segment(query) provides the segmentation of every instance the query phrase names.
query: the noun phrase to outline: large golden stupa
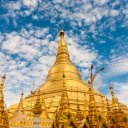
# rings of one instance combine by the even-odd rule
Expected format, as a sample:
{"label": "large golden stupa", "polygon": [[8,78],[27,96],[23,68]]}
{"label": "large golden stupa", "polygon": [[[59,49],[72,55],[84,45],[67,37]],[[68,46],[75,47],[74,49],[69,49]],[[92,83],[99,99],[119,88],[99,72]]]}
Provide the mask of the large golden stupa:
{"label": "large golden stupa", "polygon": [[94,79],[94,75],[90,74],[90,79],[87,83],[83,81],[79,72],[72,62],[71,62],[66,42],[64,38],[64,32],[62,29],[60,32],[60,40],[58,44],[58,50],[55,63],[54,64],[49,71],[46,80],[36,91],[32,91],[28,96],[23,99],[23,93],[22,91],[20,102],[11,106],[8,108],[9,122],[9,128],[48,128],[128,128],[128,110],[127,106],[119,102],[117,98],[115,97],[114,92],[112,87],[110,87],[110,91],[112,96],[112,101],[109,100],[102,94],[97,90],[94,89],[92,85]]}

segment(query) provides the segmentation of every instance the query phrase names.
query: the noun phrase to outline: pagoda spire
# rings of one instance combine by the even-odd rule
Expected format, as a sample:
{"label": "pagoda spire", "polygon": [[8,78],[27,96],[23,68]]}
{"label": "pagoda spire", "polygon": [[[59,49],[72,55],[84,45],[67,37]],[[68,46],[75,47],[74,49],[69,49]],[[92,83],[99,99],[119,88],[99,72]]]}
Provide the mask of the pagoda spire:
{"label": "pagoda spire", "polygon": [[23,102],[23,98],[24,94],[22,90],[20,101],[17,109],[21,109],[21,112],[24,113]]}
{"label": "pagoda spire", "polygon": [[62,79],[62,77],[63,69],[64,69],[66,76],[66,78],[74,79],[78,79],[80,80],[82,79],[80,74],[78,70],[73,64],[70,59],[70,56],[68,51],[67,44],[64,38],[64,36],[65,34],[63,29],[61,29],[59,33],[60,37],[60,39],[58,45],[58,51],[56,56],[56,60],[54,64],[49,71],[47,76],[46,81],[49,81],[58,79]]}
{"label": "pagoda spire", "polygon": [[39,116],[42,112],[41,104],[40,99],[40,91],[39,89],[37,99],[35,105],[33,109],[33,114],[38,115]]}
{"label": "pagoda spire", "polygon": [[65,82],[66,75],[65,77],[64,71],[62,76],[63,78],[63,86],[62,95],[60,101],[60,106],[58,112],[56,116],[56,120],[58,121],[59,128],[65,127],[64,128],[68,126],[66,126],[68,123],[68,121],[73,119],[74,121],[75,116],[71,108],[70,107],[69,99],[68,96]]}
{"label": "pagoda spire", "polygon": [[15,111],[12,117],[12,118],[16,119],[19,115],[23,115],[24,114],[23,101],[23,95],[24,95],[23,91],[22,91],[20,99],[18,106]]}
{"label": "pagoda spire", "polygon": [[33,120],[34,126],[35,128],[39,127],[40,123],[39,117],[42,112],[41,104],[40,99],[40,91],[39,89],[37,99],[35,105],[33,109],[33,114],[35,115],[34,122]]}
{"label": "pagoda spire", "polygon": [[42,112],[40,116],[42,118],[49,119],[49,117],[46,107],[44,98],[44,94],[43,92],[42,100],[41,104]]}
{"label": "pagoda spire", "polygon": [[66,40],[65,42],[64,36],[65,34],[63,29],[61,29],[59,34],[60,36],[60,40],[58,44],[58,50],[57,55],[57,59],[55,63],[56,64],[65,62],[63,63],[71,63],[68,50]]}
{"label": "pagoda spire", "polygon": [[117,99],[116,97],[115,99],[115,95],[112,87],[110,85],[110,90],[112,97],[112,101],[113,113],[112,111],[114,118],[114,120],[116,127],[123,128],[125,128],[126,124],[126,122],[124,120],[125,115],[123,111],[122,111],[120,107],[119,102]]}
{"label": "pagoda spire", "polygon": [[95,128],[99,127],[98,126],[98,120],[97,109],[94,96],[93,88],[91,87],[89,87],[89,123],[90,127]]}
{"label": "pagoda spire", "polygon": [[117,99],[115,97],[114,90],[113,92],[113,88],[114,87],[110,86],[110,90],[112,98],[112,109],[115,110],[113,109],[118,109]]}
{"label": "pagoda spire", "polygon": [[3,89],[6,77],[6,74],[4,74],[1,80],[0,87],[0,127],[8,128],[8,115],[6,110],[5,109],[4,100]]}
{"label": "pagoda spire", "polygon": [[4,110],[4,100],[3,89],[6,77],[6,74],[4,74],[1,80],[0,87],[0,117],[1,117]]}
{"label": "pagoda spire", "polygon": [[66,77],[64,73],[63,72],[62,78],[63,76],[63,89],[60,103],[60,109],[69,109],[70,107],[68,96],[66,89],[65,79]]}
{"label": "pagoda spire", "polygon": [[5,73],[2,77],[1,82],[1,86],[4,86],[5,81],[6,77],[6,75]]}

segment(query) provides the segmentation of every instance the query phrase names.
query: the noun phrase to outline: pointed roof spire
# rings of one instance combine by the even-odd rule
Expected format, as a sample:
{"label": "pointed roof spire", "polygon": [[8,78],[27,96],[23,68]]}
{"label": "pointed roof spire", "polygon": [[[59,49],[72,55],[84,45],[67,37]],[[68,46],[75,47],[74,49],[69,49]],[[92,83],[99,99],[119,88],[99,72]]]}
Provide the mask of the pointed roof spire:
{"label": "pointed roof spire", "polygon": [[6,73],[5,73],[2,78],[2,79],[6,79]]}
{"label": "pointed roof spire", "polygon": [[49,117],[46,107],[44,98],[45,94],[43,92],[42,100],[41,104],[42,112],[40,116],[41,118],[45,119],[49,119]]}
{"label": "pointed roof spire", "polygon": [[63,29],[61,29],[59,33],[60,37],[60,40],[58,44],[58,51],[56,56],[56,60],[54,64],[50,70],[49,69],[48,75],[46,81],[49,81],[57,79],[62,79],[62,76],[63,68],[64,66],[65,73],[67,76],[67,78],[76,79],[82,80],[80,79],[82,79],[80,74],[76,67],[73,65],[70,59],[69,53],[68,51],[67,44],[64,38],[64,36],[65,34]]}
{"label": "pointed roof spire", "polygon": [[113,92],[113,88],[114,87],[110,86],[110,90],[112,97],[112,106],[113,110],[116,109],[118,109],[118,106],[117,101],[115,97],[114,90]]}
{"label": "pointed roof spire", "polygon": [[93,122],[98,123],[98,116],[97,109],[95,101],[94,93],[93,92],[93,88],[91,87],[89,87],[89,121],[93,124],[95,123]]}
{"label": "pointed roof spire", "polygon": [[0,109],[1,107],[0,112],[0,119],[2,115],[3,115],[4,107],[4,99],[3,90],[4,84],[6,77],[5,73],[4,76],[2,78],[0,85]]}
{"label": "pointed roof spire", "polygon": [[6,72],[2,77],[1,82],[1,86],[4,86],[4,84],[6,77]]}
{"label": "pointed roof spire", "polygon": [[61,46],[67,46],[67,44],[64,38],[64,36],[65,34],[63,29],[61,29],[59,34],[60,36],[60,41],[58,45]]}
{"label": "pointed roof spire", "polygon": [[63,89],[60,103],[60,109],[66,109],[70,108],[69,101],[66,89],[65,79],[66,77],[64,73],[64,71],[62,76],[63,78]]}
{"label": "pointed roof spire", "polygon": [[24,113],[23,102],[23,96],[24,94],[22,90],[20,101],[18,106],[18,110],[20,108],[22,112],[23,113]]}
{"label": "pointed roof spire", "polygon": [[33,113],[36,115],[40,115],[42,112],[42,110],[40,100],[40,91],[39,89],[37,99],[35,105],[33,109]]}
{"label": "pointed roof spire", "polygon": [[67,44],[64,38],[64,36],[65,34],[63,29],[61,29],[59,34],[60,36],[60,40],[58,44],[58,48],[57,59],[55,63],[55,64],[63,62],[65,62],[68,63],[66,62],[71,63],[68,50],[67,48]]}

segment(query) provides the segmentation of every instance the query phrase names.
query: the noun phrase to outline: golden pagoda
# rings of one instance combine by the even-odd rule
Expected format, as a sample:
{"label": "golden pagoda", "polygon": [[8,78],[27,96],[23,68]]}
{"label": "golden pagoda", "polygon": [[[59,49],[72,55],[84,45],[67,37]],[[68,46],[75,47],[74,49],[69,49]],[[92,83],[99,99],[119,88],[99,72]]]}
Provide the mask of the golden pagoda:
{"label": "golden pagoda", "polygon": [[5,74],[2,78],[0,85],[0,128],[8,128],[9,124],[8,121],[8,117],[7,110],[5,110],[4,100],[3,89],[6,77],[6,76]]}
{"label": "golden pagoda", "polygon": [[[91,74],[88,83],[84,82],[79,72],[70,60],[70,56],[68,51],[67,44],[64,38],[64,32],[61,28],[60,33],[60,40],[58,44],[58,51],[56,56],[56,60],[54,64],[49,71],[45,81],[36,91],[32,92],[26,97],[23,100],[23,93],[21,97],[19,104],[15,104],[9,107],[9,127],[12,128],[16,127],[17,128],[23,127],[24,128],[38,128],[36,127],[43,128],[128,128],[128,107],[120,102],[115,98],[114,93],[111,86],[110,89],[112,96],[112,101],[109,100],[102,94],[97,90],[94,89],[92,80],[93,81],[96,76],[98,72],[93,75]],[[93,69],[92,65],[90,69]]]}

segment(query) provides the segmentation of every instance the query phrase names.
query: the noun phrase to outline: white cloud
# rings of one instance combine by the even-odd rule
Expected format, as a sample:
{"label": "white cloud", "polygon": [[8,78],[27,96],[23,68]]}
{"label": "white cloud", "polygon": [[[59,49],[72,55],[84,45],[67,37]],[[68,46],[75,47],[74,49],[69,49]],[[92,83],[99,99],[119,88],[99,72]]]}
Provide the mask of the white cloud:
{"label": "white cloud", "polygon": [[95,79],[94,82],[94,87],[95,89],[99,89],[101,86],[102,88],[106,86],[103,82],[102,79],[101,75],[99,74],[98,74]]}
{"label": "white cloud", "polygon": [[53,0],[52,2],[55,4],[60,4],[64,2],[63,0]]}
{"label": "white cloud", "polygon": [[112,16],[113,17],[118,15],[119,13],[119,11],[117,10],[110,10],[109,14],[110,12],[110,16]]}
{"label": "white cloud", "polygon": [[23,5],[24,5],[28,7],[36,8],[38,4],[38,0],[22,0]]}
{"label": "white cloud", "polygon": [[76,65],[81,66],[79,67],[84,67],[89,66],[89,62],[90,63],[96,59],[97,55],[98,54],[94,51],[91,52],[86,46],[86,43],[85,46],[81,47],[82,46],[78,45],[77,41],[80,39],[76,38],[71,38],[66,35],[65,38],[68,43],[68,47],[71,57],[71,58],[75,64]]}
{"label": "white cloud", "polygon": [[14,2],[6,3],[6,7],[9,9],[14,10],[20,10],[21,6],[21,4],[18,0],[18,2]]}
{"label": "white cloud", "polygon": [[126,18],[128,18],[128,7],[123,10],[123,14],[125,14]]}
{"label": "white cloud", "polygon": [[107,3],[108,3],[109,0],[94,0],[95,3],[99,5],[103,5]]}
{"label": "white cloud", "polygon": [[38,20],[38,16],[36,15],[32,15],[32,17],[34,20]]}
{"label": "white cloud", "polygon": [[128,65],[127,67],[128,63],[128,59],[127,54],[126,56],[122,56],[115,58],[113,58],[109,64],[109,67],[107,75],[109,76],[110,74],[110,76],[114,75],[114,76],[118,75],[122,75],[123,74],[128,73]]}

